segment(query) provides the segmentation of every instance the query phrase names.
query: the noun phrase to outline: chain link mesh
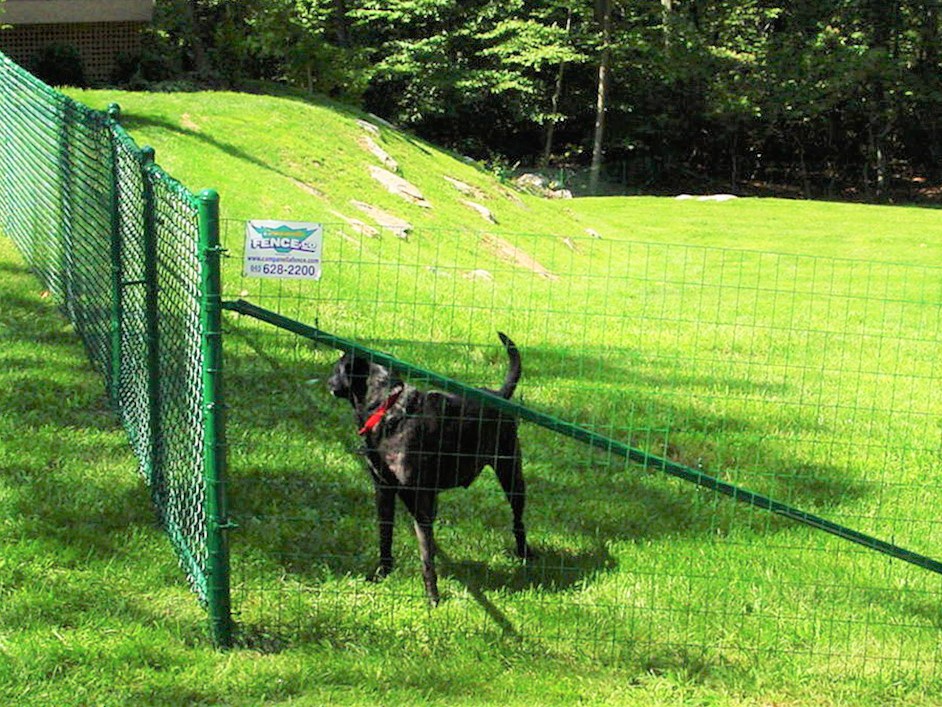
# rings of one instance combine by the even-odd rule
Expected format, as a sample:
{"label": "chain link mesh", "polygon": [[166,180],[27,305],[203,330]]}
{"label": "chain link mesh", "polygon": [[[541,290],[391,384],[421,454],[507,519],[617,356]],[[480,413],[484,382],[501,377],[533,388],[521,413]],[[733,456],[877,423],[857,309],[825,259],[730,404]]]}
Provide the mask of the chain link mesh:
{"label": "chain link mesh", "polygon": [[160,520],[172,541],[192,587],[204,604],[207,600],[207,526],[204,472],[204,415],[201,374],[204,357],[200,318],[201,304],[198,199],[152,163],[150,153],[137,147],[112,116],[89,109],[49,88],[0,53],[0,233],[9,236],[71,320],[85,345],[93,365],[101,373],[154,499]]}

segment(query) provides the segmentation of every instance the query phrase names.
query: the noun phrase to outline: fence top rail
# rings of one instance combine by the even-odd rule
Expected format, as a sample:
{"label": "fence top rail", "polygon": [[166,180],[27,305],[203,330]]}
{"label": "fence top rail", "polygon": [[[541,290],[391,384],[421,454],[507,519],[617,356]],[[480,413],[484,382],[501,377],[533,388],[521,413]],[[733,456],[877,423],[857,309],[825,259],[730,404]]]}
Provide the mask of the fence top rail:
{"label": "fence top rail", "polygon": [[344,338],[294,320],[240,299],[222,302],[224,308],[256,319],[330,347],[359,356],[407,375],[418,377],[446,390],[508,413],[612,454],[623,457],[644,467],[658,470],[680,479],[723,494],[736,500],[780,515],[938,574],[942,574],[942,562],[828,520],[758,493],[731,484],[699,471],[632,447],[583,427],[560,419],[401,360]]}

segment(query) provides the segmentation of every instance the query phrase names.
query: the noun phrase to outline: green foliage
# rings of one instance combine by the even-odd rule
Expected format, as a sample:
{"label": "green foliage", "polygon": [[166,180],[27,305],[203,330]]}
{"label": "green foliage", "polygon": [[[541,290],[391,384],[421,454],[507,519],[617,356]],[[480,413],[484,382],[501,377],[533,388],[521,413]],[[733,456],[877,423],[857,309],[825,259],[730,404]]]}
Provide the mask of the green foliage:
{"label": "green foliage", "polygon": [[88,85],[84,67],[84,63],[78,48],[74,45],[66,43],[53,43],[43,47],[36,56],[31,67],[34,74],[47,83],[53,86],[64,86],[83,87]]}
{"label": "green foliage", "polygon": [[[640,174],[645,182],[674,184],[680,175],[698,174],[731,183],[797,181],[807,193],[881,195],[895,177],[900,185],[913,176],[942,180],[942,14],[933,0],[872,1],[692,0],[670,2],[623,0],[614,3],[609,49],[613,61],[604,150],[609,161],[620,161],[626,174]],[[482,160],[496,153],[524,164],[541,160],[552,130],[549,152],[564,162],[592,152],[597,74],[603,47],[595,0],[392,0],[247,0],[160,0],[152,48],[176,71],[216,85],[258,79],[275,80],[352,103]],[[147,85],[147,70],[140,70],[129,86]]]}

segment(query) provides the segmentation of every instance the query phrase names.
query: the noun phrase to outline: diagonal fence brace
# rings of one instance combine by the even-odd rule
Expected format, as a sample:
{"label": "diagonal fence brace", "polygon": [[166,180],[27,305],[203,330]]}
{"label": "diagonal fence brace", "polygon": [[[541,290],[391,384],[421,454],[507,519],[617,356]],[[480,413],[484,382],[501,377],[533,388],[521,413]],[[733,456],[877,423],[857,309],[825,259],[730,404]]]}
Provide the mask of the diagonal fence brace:
{"label": "diagonal fence brace", "polygon": [[833,522],[785,503],[724,481],[694,469],[651,454],[573,424],[395,358],[391,356],[294,320],[240,299],[222,302],[222,308],[248,316],[333,348],[358,355],[407,375],[419,377],[438,387],[500,410],[612,454],[623,457],[646,468],[651,468],[758,508],[763,509],[942,575],[942,562]]}

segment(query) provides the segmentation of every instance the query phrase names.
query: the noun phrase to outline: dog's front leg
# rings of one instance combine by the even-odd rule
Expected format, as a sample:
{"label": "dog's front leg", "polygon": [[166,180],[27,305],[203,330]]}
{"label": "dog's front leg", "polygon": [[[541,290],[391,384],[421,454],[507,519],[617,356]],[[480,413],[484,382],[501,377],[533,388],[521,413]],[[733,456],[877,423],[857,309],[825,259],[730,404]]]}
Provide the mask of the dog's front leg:
{"label": "dog's front leg", "polygon": [[394,522],[396,493],[394,488],[376,480],[375,487],[379,540],[379,564],[372,578],[376,580],[384,578],[393,570],[394,562],[392,554],[393,532]]}

